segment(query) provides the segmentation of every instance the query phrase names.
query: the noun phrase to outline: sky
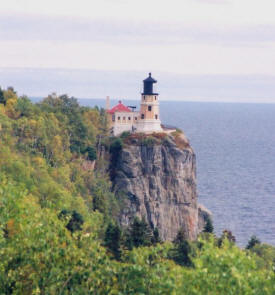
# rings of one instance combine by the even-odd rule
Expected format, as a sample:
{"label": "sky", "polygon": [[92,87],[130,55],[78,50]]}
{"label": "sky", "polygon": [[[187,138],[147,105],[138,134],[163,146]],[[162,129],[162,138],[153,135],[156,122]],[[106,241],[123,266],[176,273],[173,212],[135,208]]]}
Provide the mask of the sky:
{"label": "sky", "polygon": [[64,0],[53,1],[29,0],[0,0],[0,86],[5,87],[12,85],[21,93],[33,96],[45,96],[51,92],[60,92],[79,97],[98,98],[107,96],[131,99],[138,99],[142,81],[150,71],[159,82],[158,87],[162,98],[170,100],[258,102],[275,102],[275,19],[274,15],[275,5],[274,0],[153,0],[80,0],[76,1]]}

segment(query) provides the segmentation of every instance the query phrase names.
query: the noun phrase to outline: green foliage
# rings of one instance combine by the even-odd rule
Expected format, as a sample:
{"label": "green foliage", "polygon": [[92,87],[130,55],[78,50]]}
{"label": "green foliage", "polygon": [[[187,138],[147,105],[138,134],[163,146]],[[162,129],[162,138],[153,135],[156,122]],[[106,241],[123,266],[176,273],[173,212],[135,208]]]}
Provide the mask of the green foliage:
{"label": "green foliage", "polygon": [[4,92],[2,90],[0,86],[0,104],[5,104]]}
{"label": "green foliage", "polygon": [[207,214],[206,219],[205,225],[203,231],[204,232],[209,233],[213,233],[214,229],[213,224],[211,219]]}
{"label": "green foliage", "polygon": [[152,244],[154,244],[161,243],[162,241],[160,237],[159,231],[157,227],[155,227],[153,231],[152,240]]}
{"label": "green foliage", "polygon": [[[135,219],[124,235],[114,220],[118,220],[119,204],[111,189],[109,177],[104,171],[97,168],[99,159],[95,168],[90,167],[97,151],[99,155],[103,142],[109,142],[112,155],[118,156],[122,147],[121,139],[107,138],[107,118],[104,110],[80,107],[75,99],[65,96],[50,95],[41,104],[32,104],[27,97],[18,98],[14,89],[9,88],[0,92],[0,153],[0,294],[146,294],[246,294],[275,294],[275,279],[274,274],[275,248],[269,245],[256,243],[248,250],[243,250],[235,246],[233,234],[226,230],[220,239],[219,247],[212,234],[203,234],[207,238],[196,242],[186,242],[183,231],[178,235],[173,244],[167,242],[161,243],[157,227],[153,232],[144,220]],[[162,138],[160,134],[154,139]]]}
{"label": "green foliage", "polygon": [[253,247],[249,249],[250,254],[251,253],[255,253],[257,255],[256,259],[257,265],[261,268],[265,269],[268,268],[273,268],[271,269],[275,270],[275,247],[264,243],[256,243]]}
{"label": "green foliage", "polygon": [[85,152],[87,153],[88,157],[89,160],[92,161],[96,160],[97,156],[96,155],[96,149],[92,146],[90,146],[86,148]]}
{"label": "green foliage", "polygon": [[274,274],[270,268],[266,268],[264,272],[257,267],[255,258],[231,243],[225,238],[221,247],[217,247],[215,244],[214,238],[209,241],[201,241],[204,245],[193,260],[194,268],[184,270],[182,279],[186,282],[179,289],[185,294],[195,295],[200,294],[264,294],[273,294],[275,290],[275,279]]}
{"label": "green foliage", "polygon": [[124,131],[120,136],[121,139],[124,139],[130,136],[132,134],[128,131]]}
{"label": "green foliage", "polygon": [[83,216],[76,211],[74,210],[71,212],[65,209],[61,211],[58,217],[61,219],[66,220],[68,219],[68,223],[66,224],[66,228],[72,233],[82,230],[83,222],[84,224]]}
{"label": "green foliage", "polygon": [[261,241],[254,235],[253,235],[248,242],[247,247],[246,245],[246,249],[252,249],[255,245],[260,244],[261,244]]}
{"label": "green foliage", "polygon": [[121,257],[122,236],[122,232],[120,228],[117,224],[109,223],[107,228],[105,232],[104,243],[104,244],[107,248],[113,255],[115,258],[115,259],[119,260]]}
{"label": "green foliage", "polygon": [[142,142],[142,145],[144,145],[148,147],[152,146],[158,141],[152,136],[147,136],[149,137],[145,137]]}
{"label": "green foliage", "polygon": [[123,147],[123,142],[121,138],[115,138],[117,137],[113,138],[112,137],[109,149],[111,155],[110,168],[110,173],[111,179],[113,179],[115,174],[115,171],[119,157],[120,154]]}
{"label": "green foliage", "polygon": [[180,230],[177,235],[174,241],[174,248],[171,249],[170,254],[170,258],[174,260],[179,265],[188,267],[193,266],[193,264],[190,257],[191,253],[191,247],[189,243],[185,238],[185,236],[183,230]]}
{"label": "green foliage", "polygon": [[121,138],[113,138],[115,139],[111,142],[110,147],[110,152],[112,155],[115,160],[121,151],[123,146],[123,142],[122,142]]}
{"label": "green foliage", "polygon": [[28,97],[24,96],[22,97],[21,97],[17,100],[17,104],[15,105],[15,109],[19,114],[19,116],[24,117],[22,116],[30,117],[32,116],[34,111],[35,107],[31,102]]}
{"label": "green foliage", "polygon": [[135,247],[146,246],[151,245],[152,241],[152,232],[149,226],[145,220],[144,218],[140,219],[137,217],[135,217],[129,229],[128,238],[127,244],[129,248]]}
{"label": "green foliage", "polygon": [[229,241],[232,245],[233,244],[236,242],[236,239],[232,232],[229,230],[224,230],[221,237],[218,240],[218,245],[221,246],[222,246],[222,245],[224,241],[225,240]]}

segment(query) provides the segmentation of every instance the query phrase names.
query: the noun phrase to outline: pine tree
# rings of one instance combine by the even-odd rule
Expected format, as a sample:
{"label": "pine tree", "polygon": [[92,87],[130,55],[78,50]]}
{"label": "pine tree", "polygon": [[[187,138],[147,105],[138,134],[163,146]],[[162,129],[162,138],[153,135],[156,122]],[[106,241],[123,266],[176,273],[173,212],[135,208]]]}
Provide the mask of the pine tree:
{"label": "pine tree", "polygon": [[204,227],[203,232],[209,233],[213,233],[214,229],[213,224],[211,219],[207,214],[206,218],[206,222]]}
{"label": "pine tree", "polygon": [[190,258],[191,248],[189,242],[185,239],[185,235],[183,230],[179,230],[179,231],[176,237],[173,242],[175,246],[174,247],[171,251],[170,254],[170,258],[172,259],[178,264],[182,266],[186,266],[190,267],[194,265],[193,264]]}
{"label": "pine tree", "polygon": [[177,235],[174,240],[173,242],[174,244],[178,244],[186,240],[185,234],[183,229],[180,229],[177,234]]}
{"label": "pine tree", "polygon": [[6,103],[3,91],[2,90],[0,86],[0,104],[4,104],[5,106]]}
{"label": "pine tree", "polygon": [[130,228],[129,235],[130,241],[128,241],[128,244],[132,244],[133,247],[147,246],[151,245],[152,241],[152,232],[149,226],[143,217],[141,221],[138,217],[135,217],[135,218]]}
{"label": "pine tree", "polygon": [[82,226],[84,222],[82,215],[78,213],[78,212],[74,210],[74,211],[64,209],[59,213],[58,218],[62,220],[69,220],[66,226],[67,229],[73,233],[76,231],[82,230]]}
{"label": "pine tree", "polygon": [[119,260],[121,256],[121,249],[122,233],[120,227],[111,223],[110,223],[105,231],[104,244],[110,251],[113,255],[114,255],[115,259]]}
{"label": "pine tree", "polygon": [[162,242],[160,237],[158,228],[156,227],[155,229],[154,227],[152,239],[152,244],[162,243],[160,242]]}
{"label": "pine tree", "polygon": [[261,243],[261,241],[254,235],[253,235],[248,242],[247,247],[246,245],[246,249],[251,249],[256,245]]}
{"label": "pine tree", "polygon": [[69,222],[66,227],[67,227],[68,231],[69,229],[73,234],[75,231],[79,231],[82,230],[82,226],[84,222],[82,215],[75,211],[73,211],[72,213],[71,220],[70,218]]}

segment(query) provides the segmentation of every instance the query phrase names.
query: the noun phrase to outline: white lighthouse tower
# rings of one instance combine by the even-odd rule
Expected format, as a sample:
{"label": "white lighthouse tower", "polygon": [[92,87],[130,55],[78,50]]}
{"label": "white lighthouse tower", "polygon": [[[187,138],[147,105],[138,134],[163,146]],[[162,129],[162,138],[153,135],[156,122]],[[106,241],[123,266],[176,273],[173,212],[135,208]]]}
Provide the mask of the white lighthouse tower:
{"label": "white lighthouse tower", "polygon": [[158,93],[154,93],[153,88],[153,84],[158,82],[151,77],[151,72],[148,77],[143,81],[144,87],[141,97],[140,114],[138,120],[136,124],[136,132],[148,133],[157,132],[163,132],[160,119],[159,108]]}

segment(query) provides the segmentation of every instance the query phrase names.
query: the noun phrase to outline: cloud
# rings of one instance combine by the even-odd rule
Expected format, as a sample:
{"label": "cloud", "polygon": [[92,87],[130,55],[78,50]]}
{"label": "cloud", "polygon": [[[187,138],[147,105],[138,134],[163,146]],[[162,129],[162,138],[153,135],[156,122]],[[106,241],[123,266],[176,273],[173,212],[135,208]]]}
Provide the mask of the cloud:
{"label": "cloud", "polygon": [[230,0],[194,0],[192,1],[198,2],[204,4],[216,4],[221,5],[226,4],[230,4]]}
{"label": "cloud", "polygon": [[58,42],[78,42],[82,41],[89,42],[101,42],[115,44],[140,44],[144,45],[165,44],[184,44],[189,43],[218,44],[224,46],[253,46],[268,42],[275,42],[275,25],[225,26],[218,27],[213,25],[195,25],[179,23],[140,22],[134,21],[122,21],[94,20],[64,17],[23,15],[0,15],[0,40],[5,41],[17,40],[18,41],[35,41],[44,40]]}

